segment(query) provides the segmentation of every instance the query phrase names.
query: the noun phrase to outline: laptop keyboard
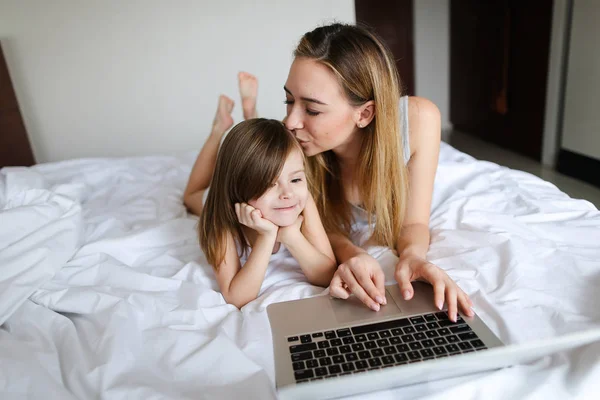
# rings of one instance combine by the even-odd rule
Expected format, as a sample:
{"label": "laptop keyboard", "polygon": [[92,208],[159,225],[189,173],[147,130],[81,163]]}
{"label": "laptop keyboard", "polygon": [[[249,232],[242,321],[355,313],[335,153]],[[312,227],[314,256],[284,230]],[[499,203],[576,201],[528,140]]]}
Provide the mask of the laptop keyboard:
{"label": "laptop keyboard", "polygon": [[445,312],[438,312],[389,321],[334,330],[310,333],[287,337],[290,355],[293,366],[296,383],[300,383],[410,363],[445,357],[452,355],[483,350],[487,348],[461,317],[457,315],[457,323],[451,322]]}

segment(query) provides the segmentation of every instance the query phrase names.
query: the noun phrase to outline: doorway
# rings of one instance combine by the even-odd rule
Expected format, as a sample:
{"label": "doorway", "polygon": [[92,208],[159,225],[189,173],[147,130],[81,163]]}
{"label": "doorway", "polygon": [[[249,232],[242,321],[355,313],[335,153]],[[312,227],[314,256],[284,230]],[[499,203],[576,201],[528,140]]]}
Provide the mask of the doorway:
{"label": "doorway", "polygon": [[7,64],[5,60],[1,42],[0,42],[0,168],[7,166],[30,166],[36,163],[34,158],[19,106],[12,83]]}
{"label": "doorway", "polygon": [[536,160],[541,160],[544,125],[553,2],[549,0],[526,2],[515,0],[450,0],[450,119],[454,129],[496,144]]}
{"label": "doorway", "polygon": [[413,19],[413,0],[379,0],[375,2],[371,0],[355,0],[355,11],[357,24],[362,24],[372,28],[385,43],[393,54],[400,77],[401,91],[402,95],[415,95],[414,48]]}

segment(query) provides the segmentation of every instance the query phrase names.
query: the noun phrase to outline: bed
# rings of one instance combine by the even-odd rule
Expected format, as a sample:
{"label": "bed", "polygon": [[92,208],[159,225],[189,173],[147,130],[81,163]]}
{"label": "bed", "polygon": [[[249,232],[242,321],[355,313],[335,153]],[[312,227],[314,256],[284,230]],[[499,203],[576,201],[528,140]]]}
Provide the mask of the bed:
{"label": "bed", "polygon": [[[268,303],[326,294],[326,290],[307,283],[292,259],[269,271],[258,298],[240,310],[225,303],[197,242],[195,217],[187,214],[182,202],[183,190],[196,153],[113,159],[82,159],[0,170],[0,398],[5,399],[40,398],[49,399],[230,399],[275,399],[271,335],[266,312]],[[534,176],[475,159],[443,143],[432,205],[430,260],[446,270],[471,297],[479,314],[505,343],[516,343],[600,326],[600,213],[590,202],[570,198],[551,184]],[[600,391],[600,342],[528,364],[472,376],[427,383],[364,395],[356,398],[502,399],[509,398],[594,398]],[[368,250],[380,261],[391,284],[395,254],[376,246]]]}

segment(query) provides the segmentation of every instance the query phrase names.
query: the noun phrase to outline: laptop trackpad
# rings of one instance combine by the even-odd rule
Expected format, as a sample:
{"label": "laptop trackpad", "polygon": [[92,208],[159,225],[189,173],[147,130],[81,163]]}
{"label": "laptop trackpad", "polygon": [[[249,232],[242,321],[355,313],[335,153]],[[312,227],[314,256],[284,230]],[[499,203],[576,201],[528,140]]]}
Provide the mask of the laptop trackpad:
{"label": "laptop trackpad", "polygon": [[336,319],[338,323],[344,324],[359,321],[380,320],[385,317],[401,314],[401,311],[394,301],[390,293],[386,291],[386,297],[388,302],[385,306],[381,306],[380,311],[376,312],[372,310],[365,305],[355,296],[350,296],[347,300],[343,300],[335,298],[330,298],[330,303]]}

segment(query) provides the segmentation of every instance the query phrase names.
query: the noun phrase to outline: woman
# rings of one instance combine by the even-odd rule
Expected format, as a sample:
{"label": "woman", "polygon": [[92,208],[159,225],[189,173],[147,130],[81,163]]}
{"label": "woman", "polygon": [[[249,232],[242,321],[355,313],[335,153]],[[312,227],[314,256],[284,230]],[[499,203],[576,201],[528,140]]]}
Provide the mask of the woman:
{"label": "woman", "polygon": [[[371,242],[395,248],[400,258],[395,268],[395,277],[406,300],[414,295],[411,280],[425,280],[433,285],[435,305],[441,309],[445,299],[450,319],[455,320],[459,306],[467,315],[472,315],[470,298],[441,269],[426,260],[430,237],[428,228],[434,179],[438,160],[441,130],[439,109],[430,101],[415,97],[400,97],[399,80],[393,57],[382,41],[366,29],[351,25],[334,24],[318,28],[305,34],[298,44],[285,86],[287,113],[284,124],[296,137],[308,159],[308,171],[311,175],[312,191],[339,265],[330,285],[330,294],[344,299],[353,294],[374,311],[386,303],[383,272],[377,261],[349,238],[357,226],[371,222],[372,231]],[[244,109],[250,104],[246,96]]]}

